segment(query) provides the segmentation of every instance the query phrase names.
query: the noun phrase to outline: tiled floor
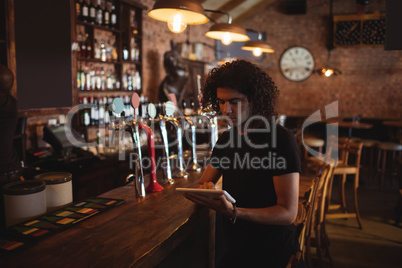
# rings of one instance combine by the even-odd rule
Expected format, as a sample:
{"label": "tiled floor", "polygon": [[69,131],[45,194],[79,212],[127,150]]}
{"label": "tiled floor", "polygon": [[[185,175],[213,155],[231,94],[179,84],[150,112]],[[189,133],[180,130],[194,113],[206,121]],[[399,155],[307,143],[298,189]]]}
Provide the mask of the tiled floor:
{"label": "tiled floor", "polygon": [[[375,171],[362,170],[360,178],[361,183],[358,192],[358,198],[359,208],[362,220],[363,230],[359,229],[355,218],[345,219],[335,219],[327,220],[327,231],[330,241],[330,250],[333,261],[333,268],[342,268],[349,267],[358,268],[385,267],[390,268],[395,267],[402,267],[402,223],[395,227],[395,215],[394,211],[399,195],[397,176],[389,174],[385,177],[384,184],[380,187],[378,182],[380,177]],[[353,187],[351,181],[346,184],[346,193],[348,197],[349,190]],[[332,197],[337,198],[337,187],[335,182]],[[347,201],[349,203],[352,201],[350,197]],[[392,186],[391,179],[392,177],[394,181]],[[325,267],[330,267],[327,262]],[[370,174],[372,179],[368,179]]]}

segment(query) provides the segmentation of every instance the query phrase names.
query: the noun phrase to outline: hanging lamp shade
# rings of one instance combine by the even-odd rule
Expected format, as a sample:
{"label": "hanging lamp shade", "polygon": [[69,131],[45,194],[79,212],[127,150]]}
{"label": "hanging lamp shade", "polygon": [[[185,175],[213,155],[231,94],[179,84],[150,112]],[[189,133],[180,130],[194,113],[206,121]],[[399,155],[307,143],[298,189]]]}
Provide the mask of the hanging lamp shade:
{"label": "hanging lamp shade", "polygon": [[242,48],[243,50],[254,51],[256,50],[254,49],[260,49],[261,52],[270,53],[274,53],[274,51],[270,45],[269,45],[265,42],[258,40],[253,41],[253,40],[251,41],[247,41]]}
{"label": "hanging lamp shade", "polygon": [[164,22],[168,22],[175,14],[180,13],[182,16],[182,22],[189,25],[193,25],[204,24],[209,21],[209,20],[204,13],[204,10],[200,3],[194,0],[157,0],[154,5],[152,10],[148,11],[148,16],[156,20]]}
{"label": "hanging lamp shade", "polygon": [[205,35],[210,38],[222,40],[224,37],[224,35],[229,35],[230,40],[233,41],[240,42],[247,41],[251,38],[248,37],[245,29],[241,27],[234,25],[226,23],[218,23],[213,25],[210,29]]}

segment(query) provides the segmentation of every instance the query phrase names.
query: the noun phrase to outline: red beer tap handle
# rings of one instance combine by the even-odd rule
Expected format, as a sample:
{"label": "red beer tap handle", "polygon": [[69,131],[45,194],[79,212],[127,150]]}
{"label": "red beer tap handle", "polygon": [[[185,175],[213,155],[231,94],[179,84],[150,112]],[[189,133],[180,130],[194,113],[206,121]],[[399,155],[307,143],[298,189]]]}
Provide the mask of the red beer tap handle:
{"label": "red beer tap handle", "polygon": [[164,188],[157,182],[156,175],[155,153],[155,147],[154,136],[151,128],[148,126],[144,124],[140,123],[138,123],[139,129],[141,129],[145,131],[147,135],[148,151],[149,156],[151,159],[151,170],[150,175],[151,173],[151,179],[147,187],[146,188],[146,192],[155,192],[162,191]]}

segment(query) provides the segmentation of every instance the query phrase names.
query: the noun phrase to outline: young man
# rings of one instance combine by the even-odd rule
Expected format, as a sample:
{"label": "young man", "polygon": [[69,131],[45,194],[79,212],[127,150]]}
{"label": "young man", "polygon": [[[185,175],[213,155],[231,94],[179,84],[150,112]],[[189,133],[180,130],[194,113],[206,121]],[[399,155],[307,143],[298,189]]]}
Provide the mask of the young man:
{"label": "young man", "polygon": [[298,245],[293,222],[297,216],[299,175],[301,171],[300,162],[300,153],[295,139],[291,132],[274,122],[275,111],[274,107],[278,93],[277,87],[270,77],[256,65],[243,60],[237,60],[212,70],[207,79],[203,92],[203,107],[209,106],[222,115],[230,122],[232,128],[222,134],[214,148],[210,161],[199,183],[199,188],[210,188],[211,182],[215,183],[223,175],[223,189],[230,193],[236,200],[236,205],[232,204],[222,195],[220,199],[216,200],[193,194],[185,194],[186,198],[196,203],[207,206],[217,211],[227,218],[224,223],[224,229],[227,241],[228,251],[223,260],[222,267],[285,267],[291,255],[297,253]]}
{"label": "young man", "polygon": [[0,65],[0,230],[5,227],[5,220],[3,202],[2,187],[6,184],[13,181],[19,180],[22,168],[13,144],[13,136],[16,130],[18,119],[17,102],[15,98],[9,93],[14,83],[14,75],[10,69],[3,65]]}

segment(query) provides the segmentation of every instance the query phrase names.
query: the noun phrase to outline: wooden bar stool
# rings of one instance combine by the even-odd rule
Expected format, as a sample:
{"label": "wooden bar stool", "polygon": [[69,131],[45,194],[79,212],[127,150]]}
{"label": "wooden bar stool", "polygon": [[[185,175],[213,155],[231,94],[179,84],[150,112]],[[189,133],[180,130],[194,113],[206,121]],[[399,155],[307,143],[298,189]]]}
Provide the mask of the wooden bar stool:
{"label": "wooden bar stool", "polygon": [[[328,205],[328,211],[331,210],[341,209],[343,213],[326,213],[326,219],[347,218],[356,217],[360,230],[362,226],[358,205],[357,196],[357,191],[359,184],[359,178],[360,162],[363,143],[361,142],[348,141],[339,139],[339,156],[340,160],[334,170],[334,176],[337,175],[340,177],[338,189],[339,194],[340,204],[332,205]],[[354,207],[354,212],[349,212],[346,207],[345,192],[345,186],[347,175],[354,175],[353,193]],[[329,198],[331,193],[331,184],[329,190]]]}
{"label": "wooden bar stool", "polygon": [[[318,148],[318,151],[320,155],[322,154],[322,150],[325,144],[325,142],[323,139],[312,137],[304,137],[303,141],[306,146],[314,148]],[[305,160],[308,156],[308,152],[305,148],[304,153]]]}

